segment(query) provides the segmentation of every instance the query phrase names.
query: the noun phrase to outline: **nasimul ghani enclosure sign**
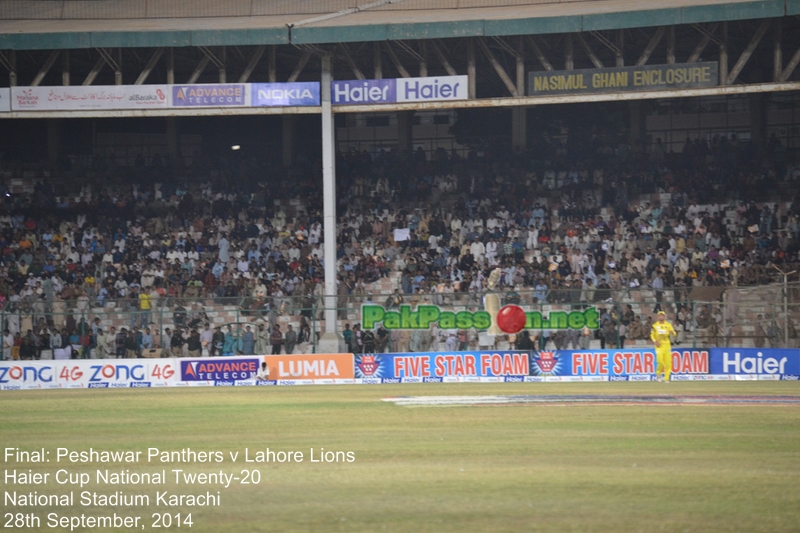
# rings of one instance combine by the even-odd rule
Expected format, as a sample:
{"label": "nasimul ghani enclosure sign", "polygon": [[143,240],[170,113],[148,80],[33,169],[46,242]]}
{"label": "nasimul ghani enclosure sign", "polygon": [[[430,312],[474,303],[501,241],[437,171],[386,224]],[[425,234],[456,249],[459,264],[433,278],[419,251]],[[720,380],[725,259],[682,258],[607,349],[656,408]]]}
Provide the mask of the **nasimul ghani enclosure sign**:
{"label": "nasimul ghani enclosure sign", "polygon": [[657,65],[564,71],[530,72],[528,79],[528,96],[564,94],[647,91],[717,86],[719,82],[718,62],[702,62],[687,64]]}

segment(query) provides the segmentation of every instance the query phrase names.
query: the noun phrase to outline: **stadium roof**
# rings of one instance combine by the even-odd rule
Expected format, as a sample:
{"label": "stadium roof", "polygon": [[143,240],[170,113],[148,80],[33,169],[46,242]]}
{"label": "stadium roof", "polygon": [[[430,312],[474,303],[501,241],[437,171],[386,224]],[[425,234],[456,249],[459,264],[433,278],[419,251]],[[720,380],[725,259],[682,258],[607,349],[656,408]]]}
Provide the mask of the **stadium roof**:
{"label": "stadium roof", "polygon": [[531,35],[767,18],[800,15],[800,0],[497,0],[489,5],[479,0],[379,0],[359,5],[352,0],[309,0],[305,1],[233,0],[219,1],[153,0],[0,0],[0,49],[32,50],[106,47],[201,46],[273,44],[310,44],[480,36]]}

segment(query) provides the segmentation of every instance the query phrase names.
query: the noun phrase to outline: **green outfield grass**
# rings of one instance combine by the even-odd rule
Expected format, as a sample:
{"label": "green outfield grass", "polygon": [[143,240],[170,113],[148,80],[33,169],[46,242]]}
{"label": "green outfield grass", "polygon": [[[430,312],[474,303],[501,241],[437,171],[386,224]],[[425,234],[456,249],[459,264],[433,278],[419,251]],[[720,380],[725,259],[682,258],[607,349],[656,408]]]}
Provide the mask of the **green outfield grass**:
{"label": "green outfield grass", "polygon": [[[27,469],[54,474],[58,469],[92,473],[92,484],[82,490],[154,495],[156,490],[190,494],[204,493],[210,487],[146,486],[97,486],[93,481],[97,468],[141,472],[180,469],[190,472],[239,472],[258,469],[262,482],[221,489],[221,507],[192,509],[193,531],[490,531],[629,531],[796,532],[800,527],[800,406],[654,406],[550,405],[407,408],[380,401],[388,396],[510,394],[687,394],[800,395],[800,385],[790,382],[682,383],[510,384],[437,384],[362,386],[25,391],[2,393],[0,407],[1,446],[51,450],[49,464],[4,463],[4,470]],[[144,459],[136,465],[79,465],[54,462],[58,446],[74,450],[140,450]],[[148,447],[166,450],[220,450],[226,455],[224,464],[146,463]],[[142,516],[149,532],[152,512],[180,509],[26,508],[43,517],[41,530],[60,531],[44,527],[48,512],[70,515],[119,513]],[[303,464],[244,464],[244,448],[304,451]],[[353,463],[310,463],[309,449],[354,452]],[[82,489],[52,482],[44,486],[13,486],[6,482],[2,489],[61,494]],[[240,452],[237,463],[230,462],[229,451]]]}

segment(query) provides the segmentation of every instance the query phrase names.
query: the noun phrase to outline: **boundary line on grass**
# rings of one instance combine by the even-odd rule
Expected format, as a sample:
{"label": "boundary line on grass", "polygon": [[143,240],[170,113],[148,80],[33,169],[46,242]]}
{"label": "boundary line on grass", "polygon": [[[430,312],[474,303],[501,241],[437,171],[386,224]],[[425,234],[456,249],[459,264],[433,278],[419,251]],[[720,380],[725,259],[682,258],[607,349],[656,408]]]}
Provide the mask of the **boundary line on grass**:
{"label": "boundary line on grass", "polygon": [[409,396],[382,398],[383,401],[406,407],[420,407],[475,406],[486,405],[490,406],[509,405],[543,405],[547,404],[568,405],[800,405],[800,396],[770,396],[702,395],[476,395],[474,396]]}

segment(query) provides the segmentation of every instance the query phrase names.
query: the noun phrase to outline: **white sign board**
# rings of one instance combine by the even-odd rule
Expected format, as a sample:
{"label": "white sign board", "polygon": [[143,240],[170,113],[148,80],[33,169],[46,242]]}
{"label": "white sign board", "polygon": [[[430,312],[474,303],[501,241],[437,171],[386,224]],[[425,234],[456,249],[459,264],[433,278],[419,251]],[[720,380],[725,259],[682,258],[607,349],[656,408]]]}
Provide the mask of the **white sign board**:
{"label": "white sign board", "polygon": [[141,85],[137,86],[66,86],[12,87],[11,92],[11,109],[15,111],[78,110],[160,109],[166,109],[169,105],[169,87],[165,85]]}
{"label": "white sign board", "polygon": [[10,107],[10,88],[0,88],[0,112],[10,112],[11,108]]}
{"label": "white sign board", "polygon": [[468,76],[439,76],[437,77],[401,78],[396,79],[396,102],[414,102],[460,100],[468,100]]}

